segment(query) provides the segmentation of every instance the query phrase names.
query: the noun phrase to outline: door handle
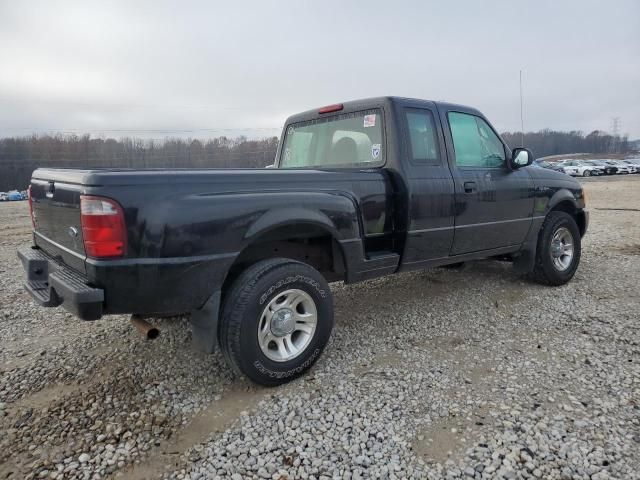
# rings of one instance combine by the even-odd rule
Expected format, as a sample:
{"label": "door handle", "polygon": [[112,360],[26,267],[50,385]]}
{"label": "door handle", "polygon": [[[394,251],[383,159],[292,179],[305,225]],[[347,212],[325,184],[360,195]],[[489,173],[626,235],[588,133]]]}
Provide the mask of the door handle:
{"label": "door handle", "polygon": [[464,189],[465,193],[472,193],[476,191],[476,183],[472,181],[467,181],[469,182],[464,182]]}

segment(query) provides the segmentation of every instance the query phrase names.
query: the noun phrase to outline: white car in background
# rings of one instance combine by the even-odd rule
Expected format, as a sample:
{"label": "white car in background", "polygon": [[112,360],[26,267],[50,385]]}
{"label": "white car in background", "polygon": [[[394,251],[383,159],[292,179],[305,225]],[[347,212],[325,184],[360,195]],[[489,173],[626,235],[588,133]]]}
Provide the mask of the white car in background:
{"label": "white car in background", "polygon": [[629,159],[627,160],[622,160],[618,163],[621,163],[629,166],[635,170],[631,173],[640,173],[640,159]]}
{"label": "white car in background", "polygon": [[618,168],[617,174],[628,174],[635,173],[636,169],[630,165],[622,162],[622,161],[609,160],[605,160],[605,163]]}
{"label": "white car in background", "polygon": [[587,164],[582,161],[578,160],[566,160],[561,162],[556,165],[561,168],[563,172],[572,176],[581,176],[586,177],[594,175],[599,175],[603,172],[599,168]]}

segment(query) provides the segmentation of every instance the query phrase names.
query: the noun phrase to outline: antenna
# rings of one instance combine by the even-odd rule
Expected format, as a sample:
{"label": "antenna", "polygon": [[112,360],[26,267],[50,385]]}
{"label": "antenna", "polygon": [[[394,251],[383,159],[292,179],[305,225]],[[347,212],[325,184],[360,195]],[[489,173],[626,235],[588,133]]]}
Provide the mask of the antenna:
{"label": "antenna", "polygon": [[523,99],[522,78],[522,70],[520,70],[520,106],[521,128],[521,147],[524,147],[524,132],[523,113]]}

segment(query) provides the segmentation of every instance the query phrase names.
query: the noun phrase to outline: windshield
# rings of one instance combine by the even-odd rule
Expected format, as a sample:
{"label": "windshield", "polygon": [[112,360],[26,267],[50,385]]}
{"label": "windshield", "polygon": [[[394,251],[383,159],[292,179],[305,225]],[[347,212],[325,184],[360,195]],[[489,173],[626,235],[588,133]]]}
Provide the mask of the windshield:
{"label": "windshield", "polygon": [[279,168],[322,167],[369,167],[382,165],[384,161],[384,155],[382,137],[382,115],[379,108],[365,111],[343,114],[292,124],[287,127],[279,164]]}

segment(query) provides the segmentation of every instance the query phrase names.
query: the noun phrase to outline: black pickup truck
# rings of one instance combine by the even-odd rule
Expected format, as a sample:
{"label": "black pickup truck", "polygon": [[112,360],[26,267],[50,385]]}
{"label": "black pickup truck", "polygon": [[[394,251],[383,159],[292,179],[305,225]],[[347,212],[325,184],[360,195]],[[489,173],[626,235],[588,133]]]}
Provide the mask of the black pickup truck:
{"label": "black pickup truck", "polygon": [[396,97],[383,97],[327,106],[289,117],[285,125],[274,166],[263,169],[37,169],[29,186],[34,245],[18,251],[27,274],[26,288],[41,306],[63,306],[84,320],[95,320],[104,315],[130,313],[140,317],[190,313],[195,346],[209,352],[218,344],[233,368],[263,385],[279,385],[301,374],[315,362],[328,341],[334,321],[330,281],[356,282],[399,272],[449,265],[489,257],[511,260],[517,270],[548,286],[568,283],[578,267],[588,216],[581,184],[562,173],[531,167],[532,153],[524,148],[510,149],[479,110],[459,105]]}

